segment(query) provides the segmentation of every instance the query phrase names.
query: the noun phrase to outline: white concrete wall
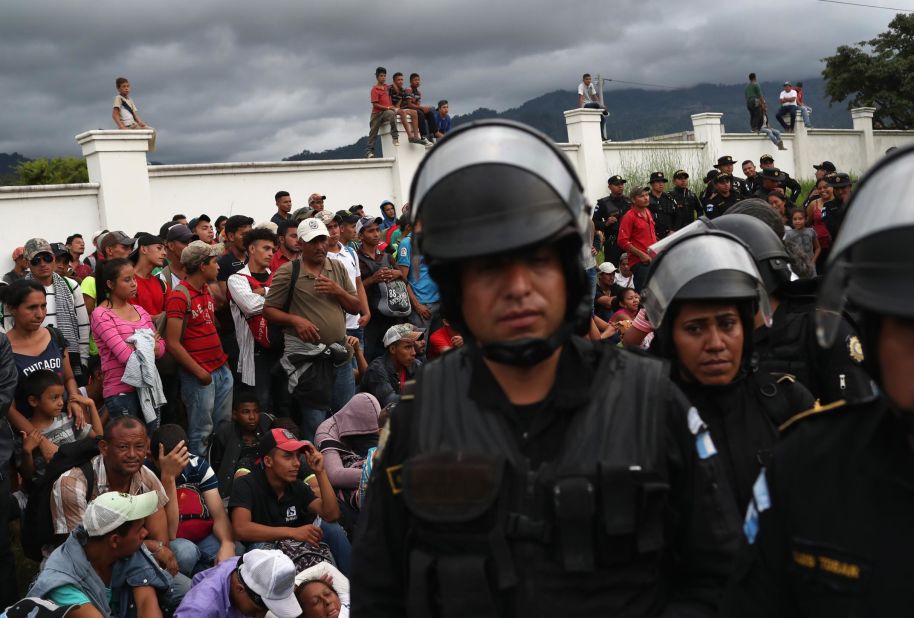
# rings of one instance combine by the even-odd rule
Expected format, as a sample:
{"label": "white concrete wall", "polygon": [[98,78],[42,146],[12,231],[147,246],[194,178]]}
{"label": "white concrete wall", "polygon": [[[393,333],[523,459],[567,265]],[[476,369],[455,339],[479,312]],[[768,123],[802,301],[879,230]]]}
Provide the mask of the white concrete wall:
{"label": "white concrete wall", "polygon": [[[729,155],[737,162],[734,168],[734,173],[739,176],[743,176],[741,169],[741,165],[744,160],[752,160],[758,168],[761,156],[767,154],[773,157],[778,168],[794,177],[798,176],[792,151],[794,147],[793,135],[785,134],[781,137],[788,151],[780,151],[766,136],[750,133],[748,134],[723,134],[722,139],[722,149],[723,155]],[[702,172],[705,173],[712,168],[715,162]]]}
{"label": "white concrete wall", "polygon": [[259,222],[268,220],[276,211],[273,195],[280,190],[290,191],[293,201],[293,209],[307,205],[307,198],[312,193],[320,193],[327,196],[325,208],[334,210],[345,209],[354,204],[363,204],[366,212],[380,214],[380,202],[393,197],[392,159],[330,161],[149,166],[152,213],[136,213],[136,225],[128,231],[140,229],[155,231],[179,212],[190,218],[205,213],[214,219],[218,215],[246,214]]}
{"label": "white concrete wall", "polygon": [[100,228],[98,202],[98,184],[82,184],[0,187],[0,218],[4,222],[0,229],[0,274],[8,272],[13,266],[11,255],[14,248],[22,245],[31,237],[41,237],[51,242],[63,242],[70,234],[79,233],[87,240],[87,245],[91,246],[90,238],[93,232]]}
{"label": "white concrete wall", "polygon": [[594,201],[606,194],[606,182],[609,176],[618,174],[627,178],[629,188],[640,182],[646,184],[651,171],[663,171],[670,179],[675,170],[684,169],[693,177],[697,176],[701,177],[711,164],[705,153],[705,144],[700,142],[604,142],[602,149],[605,168],[600,189],[597,194],[588,196]]}

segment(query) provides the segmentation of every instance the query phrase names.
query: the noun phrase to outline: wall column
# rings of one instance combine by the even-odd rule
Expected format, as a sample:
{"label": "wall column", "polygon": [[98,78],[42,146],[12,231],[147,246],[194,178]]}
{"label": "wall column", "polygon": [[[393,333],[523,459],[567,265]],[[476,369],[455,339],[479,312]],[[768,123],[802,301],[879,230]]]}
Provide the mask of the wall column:
{"label": "wall column", "polygon": [[694,132],[694,138],[696,142],[705,143],[704,156],[707,157],[705,164],[706,169],[711,165],[716,163],[719,157],[723,156],[722,133],[721,120],[723,113],[707,112],[691,115]]}
{"label": "wall column", "polygon": [[151,196],[146,155],[152,130],[141,129],[137,130],[95,130],[82,133],[76,136],[87,163],[90,182],[99,184],[98,202],[99,208],[99,221],[102,228],[113,230],[122,230],[129,235],[142,228],[151,209]]}
{"label": "wall column", "polygon": [[429,147],[418,144],[410,144],[405,130],[398,116],[397,120],[399,136],[398,135],[399,146],[394,146],[389,124],[385,123],[381,128],[379,134],[381,142],[382,156],[386,158],[393,158],[394,164],[392,169],[394,177],[393,181],[394,195],[390,197],[397,205],[399,217],[399,208],[409,200],[409,195],[412,179],[418,168],[419,164],[424,157]]}
{"label": "wall column", "polygon": [[861,172],[873,165],[877,159],[873,129],[873,119],[876,108],[872,107],[863,107],[851,109],[852,120],[854,129],[863,132],[863,143],[862,145],[866,163],[865,168]]}
{"label": "wall column", "polygon": [[605,193],[607,172],[600,127],[602,111],[595,109],[578,108],[564,112],[569,143],[578,145],[576,167],[587,196],[591,204],[595,204],[596,200]]}

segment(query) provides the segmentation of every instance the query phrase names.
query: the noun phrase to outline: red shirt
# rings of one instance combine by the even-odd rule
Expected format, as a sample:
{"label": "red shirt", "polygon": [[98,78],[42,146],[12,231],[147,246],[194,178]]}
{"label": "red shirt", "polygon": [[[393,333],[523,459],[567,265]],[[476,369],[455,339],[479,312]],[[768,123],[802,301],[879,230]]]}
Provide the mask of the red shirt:
{"label": "red shirt", "polygon": [[270,263],[269,268],[270,272],[274,273],[278,270],[280,266],[286,263],[292,261],[281,251],[276,251],[273,256]]}
{"label": "red shirt", "polygon": [[372,87],[370,95],[372,106],[372,113],[376,113],[385,111],[388,108],[393,106],[389,94],[388,87],[385,85],[376,85]]}
{"label": "red shirt", "polygon": [[451,339],[460,333],[448,326],[443,326],[431,334],[428,340],[428,356],[430,360],[439,356],[448,348],[452,348]]}
{"label": "red shirt", "polygon": [[[221,345],[216,327],[214,303],[206,285],[202,291],[194,288],[186,280],[179,283],[189,291],[191,305],[182,344],[193,359],[205,370],[211,373],[223,366],[229,360]],[[174,318],[183,320],[188,309],[185,296],[181,290],[173,290],[168,294],[165,304],[168,319]]]}
{"label": "red shirt", "polygon": [[165,287],[163,282],[156,276],[152,276],[145,278],[136,275],[135,277],[137,284],[137,297],[131,300],[132,304],[140,306],[144,309],[153,317],[158,315],[164,311],[165,303]]}
{"label": "red shirt", "polygon": [[620,223],[617,243],[620,249],[629,253],[629,264],[642,262],[641,258],[633,252],[628,252],[632,246],[648,254],[648,247],[657,241],[653,216],[648,209],[644,209],[644,216],[640,215],[636,207],[632,207],[623,216]]}

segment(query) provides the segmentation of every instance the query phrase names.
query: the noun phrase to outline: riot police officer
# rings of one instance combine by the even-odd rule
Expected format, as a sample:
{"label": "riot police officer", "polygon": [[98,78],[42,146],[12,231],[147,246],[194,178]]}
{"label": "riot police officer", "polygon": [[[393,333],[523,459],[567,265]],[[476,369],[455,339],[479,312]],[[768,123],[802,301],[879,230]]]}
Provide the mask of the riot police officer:
{"label": "riot police officer", "polygon": [[[718,505],[727,515],[728,525],[719,531],[720,562],[728,564],[735,554],[743,515],[752,495],[751,488],[779,436],[778,427],[794,415],[813,406],[813,396],[790,375],[759,372],[754,364],[752,334],[757,313],[770,318],[770,304],[749,248],[733,236],[716,230],[697,234],[683,233],[655,257],[646,286],[645,311],[656,332],[651,349],[671,361],[672,377],[694,407],[690,426],[697,438],[700,466],[721,468]],[[717,583],[722,594],[728,572],[725,567]]]}
{"label": "riot police officer", "polygon": [[698,198],[689,188],[689,175],[686,171],[679,169],[673,175],[674,187],[670,194],[674,200],[677,208],[674,223],[674,229],[678,230],[684,227],[690,223],[695,219],[704,215],[703,210]]}
{"label": "riot police officer", "polygon": [[671,195],[665,191],[667,180],[662,171],[655,171],[650,174],[649,181],[650,188],[648,208],[654,217],[656,234],[658,239],[665,237],[676,229],[677,212],[676,203]]}
{"label": "riot police officer", "polygon": [[[824,349],[817,344],[814,324],[815,302],[808,295],[802,281],[792,282],[788,255],[780,238],[762,221],[746,214],[729,214],[714,220],[713,227],[730,233],[746,243],[753,255],[769,296],[773,311],[770,325],[759,322],[754,341],[760,370],[769,373],[784,373],[793,375],[824,404],[840,400],[856,400],[868,398],[872,392],[871,380],[862,367],[863,358],[855,330],[844,316],[839,321],[840,340],[833,346]],[[749,205],[747,200],[739,205]]]}
{"label": "riot police officer", "polygon": [[868,369],[879,385],[879,394],[864,402],[817,407],[797,417],[754,486],[752,504],[745,519],[746,545],[738,558],[734,582],[726,597],[722,614],[741,618],[759,616],[907,616],[914,601],[909,563],[914,547],[911,523],[914,512],[914,453],[911,446],[914,435],[914,270],[914,208],[909,198],[914,168],[914,149],[908,147],[879,162],[864,178],[850,204],[845,229],[834,245],[819,295],[818,329],[822,343],[828,346],[837,335],[834,317],[841,315],[844,301],[862,311],[862,349]]}
{"label": "riot police officer", "polygon": [[462,333],[466,344],[421,367],[415,382],[406,382],[368,488],[352,559],[352,616],[460,616],[655,615],[679,603],[711,608],[703,583],[707,567],[698,559],[714,552],[701,544],[720,523],[712,498],[697,500],[693,437],[688,428],[688,402],[670,381],[663,362],[576,337],[588,327],[592,303],[581,261],[583,234],[590,215],[577,176],[565,156],[543,135],[518,123],[487,121],[458,128],[440,141],[419,166],[411,188],[412,218],[423,225],[416,239],[442,294],[442,315]]}
{"label": "riot police officer", "polygon": [[613,263],[618,263],[621,252],[617,245],[619,222],[631,206],[631,199],[624,194],[624,188],[627,181],[620,175],[609,176],[608,183],[609,195],[598,200],[594,210],[593,219],[596,231],[603,235],[604,259]]}

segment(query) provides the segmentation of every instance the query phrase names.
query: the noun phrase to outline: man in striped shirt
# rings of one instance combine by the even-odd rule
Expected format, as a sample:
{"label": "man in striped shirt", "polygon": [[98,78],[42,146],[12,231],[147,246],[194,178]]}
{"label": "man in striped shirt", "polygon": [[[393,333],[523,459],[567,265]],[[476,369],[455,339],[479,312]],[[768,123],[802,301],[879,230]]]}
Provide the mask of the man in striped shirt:
{"label": "man in striped shirt", "polygon": [[194,240],[181,252],[181,262],[186,269],[187,277],[168,294],[165,306],[167,321],[165,340],[168,350],[178,363],[181,395],[187,410],[189,447],[191,453],[204,453],[215,425],[230,418],[232,397],[233,377],[227,363],[228,358],[223,349],[216,328],[214,301],[207,286],[216,281],[219,269],[217,258],[223,253],[223,246]]}

